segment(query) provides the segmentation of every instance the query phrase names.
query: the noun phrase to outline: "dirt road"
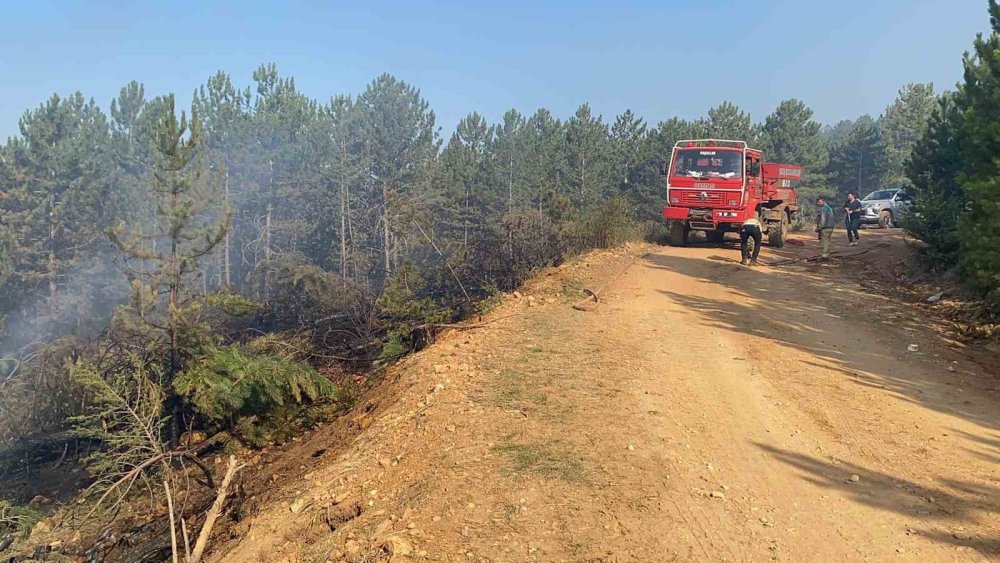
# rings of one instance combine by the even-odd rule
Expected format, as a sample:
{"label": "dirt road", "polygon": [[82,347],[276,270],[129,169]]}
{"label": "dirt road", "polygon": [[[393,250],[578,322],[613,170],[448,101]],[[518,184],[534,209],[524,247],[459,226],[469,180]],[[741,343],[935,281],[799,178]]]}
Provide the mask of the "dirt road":
{"label": "dirt road", "polygon": [[[479,561],[979,561],[1000,559],[1000,381],[941,339],[927,320],[902,303],[863,292],[849,274],[859,260],[878,259],[875,252],[830,266],[799,264],[751,269],[738,266],[734,248],[653,248],[647,255],[603,253],[539,280],[520,298],[510,298],[492,315],[496,322],[478,330],[453,334],[401,366],[361,433],[336,456],[311,464],[297,488],[275,497],[221,560],[375,560],[395,550],[394,560]],[[595,287],[611,281],[601,305],[586,313],[569,307],[581,286]],[[764,261],[812,254],[814,240],[776,255],[765,249]],[[880,233],[865,240],[868,245],[899,243]]]}

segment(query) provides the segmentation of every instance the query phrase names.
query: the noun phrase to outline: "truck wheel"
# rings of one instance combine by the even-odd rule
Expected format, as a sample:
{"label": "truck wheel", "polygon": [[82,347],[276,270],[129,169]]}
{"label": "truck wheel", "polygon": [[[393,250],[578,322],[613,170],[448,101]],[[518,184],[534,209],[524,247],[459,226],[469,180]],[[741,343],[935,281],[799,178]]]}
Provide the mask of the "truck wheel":
{"label": "truck wheel", "polygon": [[720,244],[724,242],[725,232],[720,230],[712,230],[710,231],[705,231],[707,241],[711,243],[720,243]]}
{"label": "truck wheel", "polygon": [[689,231],[685,223],[678,221],[671,221],[669,228],[669,245],[680,247],[686,246]]}
{"label": "truck wheel", "polygon": [[784,245],[787,238],[788,228],[789,225],[787,216],[783,213],[780,221],[778,222],[770,223],[768,233],[768,243],[770,247],[777,248],[782,248]]}
{"label": "truck wheel", "polygon": [[879,220],[879,224],[880,228],[886,229],[890,229],[894,227],[894,223],[893,218],[891,211],[887,210],[880,211]]}

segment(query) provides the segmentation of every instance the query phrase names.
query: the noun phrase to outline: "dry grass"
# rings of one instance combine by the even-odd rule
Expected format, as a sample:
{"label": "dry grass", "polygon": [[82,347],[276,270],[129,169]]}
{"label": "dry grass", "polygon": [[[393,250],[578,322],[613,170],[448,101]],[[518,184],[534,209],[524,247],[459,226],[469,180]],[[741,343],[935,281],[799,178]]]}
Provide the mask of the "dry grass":
{"label": "dry grass", "polygon": [[574,483],[585,483],[586,479],[583,462],[573,451],[564,444],[558,441],[552,441],[544,443],[534,443],[506,441],[494,447],[494,450],[507,456],[511,460],[515,473],[533,473]]}

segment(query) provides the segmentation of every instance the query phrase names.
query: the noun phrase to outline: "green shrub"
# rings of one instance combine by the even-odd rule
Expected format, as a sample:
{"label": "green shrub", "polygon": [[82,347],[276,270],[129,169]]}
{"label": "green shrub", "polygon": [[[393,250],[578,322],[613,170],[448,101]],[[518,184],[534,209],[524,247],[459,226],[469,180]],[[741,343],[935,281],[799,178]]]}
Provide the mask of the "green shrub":
{"label": "green shrub", "polygon": [[177,392],[188,400],[196,412],[212,423],[226,425],[231,424],[242,416],[255,415],[266,416],[276,409],[289,403],[298,404],[334,395],[336,387],[308,364],[296,360],[292,354],[280,355],[271,351],[276,343],[272,337],[264,345],[252,342],[246,345],[215,346],[208,348],[202,356],[191,363],[174,381]]}
{"label": "green shrub", "polygon": [[0,500],[0,536],[11,533],[17,533],[26,538],[36,524],[45,517],[43,513],[31,507],[14,505],[4,500]]}
{"label": "green shrub", "polygon": [[641,230],[634,218],[634,210],[626,197],[620,195],[611,198],[589,213],[586,224],[589,232],[590,246],[598,248],[610,248],[620,246],[627,242],[641,239]]}

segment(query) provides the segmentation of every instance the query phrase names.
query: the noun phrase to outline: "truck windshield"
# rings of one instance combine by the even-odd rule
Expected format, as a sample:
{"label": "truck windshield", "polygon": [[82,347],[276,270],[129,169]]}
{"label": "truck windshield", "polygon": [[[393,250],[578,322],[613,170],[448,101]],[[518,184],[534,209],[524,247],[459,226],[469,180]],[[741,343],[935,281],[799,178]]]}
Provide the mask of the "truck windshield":
{"label": "truck windshield", "polygon": [[862,201],[869,201],[890,200],[896,194],[897,190],[877,190],[867,195]]}
{"label": "truck windshield", "polygon": [[741,151],[723,150],[708,148],[695,148],[691,149],[681,149],[676,152],[673,176],[707,178],[737,178],[742,176],[743,158]]}

